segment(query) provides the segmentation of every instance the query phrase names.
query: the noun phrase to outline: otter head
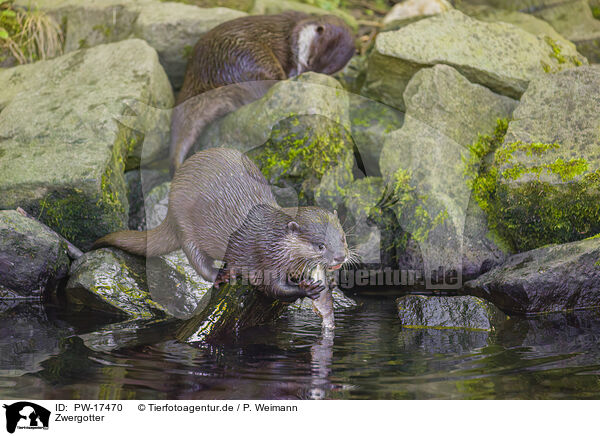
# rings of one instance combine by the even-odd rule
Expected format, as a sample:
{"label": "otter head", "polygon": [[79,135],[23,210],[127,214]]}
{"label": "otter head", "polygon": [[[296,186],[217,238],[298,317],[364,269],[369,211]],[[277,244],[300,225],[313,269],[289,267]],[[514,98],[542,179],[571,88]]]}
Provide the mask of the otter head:
{"label": "otter head", "polygon": [[345,234],[337,216],[336,212],[332,213],[320,208],[312,207],[299,208],[295,219],[288,222],[287,227],[290,255],[301,262],[302,266],[308,268],[319,266],[329,269],[338,269],[348,260],[349,252]]}
{"label": "otter head", "polygon": [[332,15],[322,15],[322,16],[307,18],[296,25],[293,32],[293,49],[295,54],[297,66],[297,74],[310,71],[328,74],[332,74],[342,69],[348,62],[355,52],[355,45],[351,30],[340,18]]}

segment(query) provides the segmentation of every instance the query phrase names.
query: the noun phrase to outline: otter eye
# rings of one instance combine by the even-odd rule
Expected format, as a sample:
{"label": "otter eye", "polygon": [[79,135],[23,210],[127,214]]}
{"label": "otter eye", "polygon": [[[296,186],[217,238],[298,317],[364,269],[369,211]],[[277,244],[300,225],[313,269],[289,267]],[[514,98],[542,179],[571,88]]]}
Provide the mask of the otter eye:
{"label": "otter eye", "polygon": [[323,251],[325,248],[325,244],[321,243],[318,245],[318,249],[321,251]]}
{"label": "otter eye", "polygon": [[318,34],[322,34],[324,30],[324,27],[322,26],[318,26],[316,30],[316,31]]}

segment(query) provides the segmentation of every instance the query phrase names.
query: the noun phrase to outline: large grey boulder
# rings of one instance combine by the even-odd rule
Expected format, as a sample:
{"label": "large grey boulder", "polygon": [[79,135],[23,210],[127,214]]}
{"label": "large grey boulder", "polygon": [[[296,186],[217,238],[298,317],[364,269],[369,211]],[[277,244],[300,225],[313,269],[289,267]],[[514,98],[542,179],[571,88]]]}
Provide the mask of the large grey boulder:
{"label": "large grey boulder", "polygon": [[546,73],[580,65],[588,62],[568,45],[563,46],[560,41],[534,35],[516,26],[506,23],[489,23],[478,21],[456,10],[452,10],[414,23],[395,31],[385,32],[378,35],[373,53],[370,57],[366,81],[362,93],[398,108],[404,109],[403,92],[411,77],[420,69],[437,64],[446,64],[454,67],[470,81],[484,85],[498,93],[518,99],[525,90],[530,80]]}
{"label": "large grey boulder", "polygon": [[118,118],[129,113],[128,102],[135,100],[151,106],[165,107],[174,104],[170,85],[154,49],[142,40],[127,40],[122,42],[69,53],[61,57],[0,71],[0,108],[0,136],[4,139],[0,147],[0,209],[12,209],[21,206],[75,244],[85,248],[95,239],[109,232],[126,227],[128,206],[123,172],[129,158],[141,155],[142,135],[118,123]]}
{"label": "large grey boulder", "polygon": [[488,331],[497,329],[508,317],[492,304],[479,298],[470,296],[437,296],[407,295],[397,300],[399,318],[403,326],[410,327],[445,328],[484,330]]}
{"label": "large grey boulder", "polygon": [[497,8],[528,13],[546,21],[557,31],[576,45],[579,52],[586,56],[590,62],[600,62],[600,22],[597,18],[600,14],[597,4],[594,0],[571,0],[567,1],[547,0],[467,0],[463,2],[472,5],[488,5]]}
{"label": "large grey boulder", "polygon": [[66,27],[65,46],[66,52],[132,38],[143,39],[158,52],[160,61],[175,88],[181,87],[188,58],[197,40],[209,30],[224,22],[247,15],[243,12],[224,8],[203,8],[175,2],[164,2],[153,0],[111,0],[91,1],[69,0],[18,0],[17,4],[29,8],[37,8],[47,13]]}
{"label": "large grey boulder", "polygon": [[453,285],[460,286],[460,279],[475,276],[503,260],[504,253],[489,236],[485,217],[470,199],[471,191],[465,180],[466,163],[474,157],[468,147],[478,136],[493,133],[498,119],[510,117],[516,104],[514,100],[494,93],[481,85],[471,83],[450,66],[439,65],[432,68],[420,70],[412,79],[404,93],[407,109],[404,126],[386,137],[380,159],[380,166],[383,177],[394,196],[394,201],[384,206],[393,211],[404,234],[396,234],[396,243],[405,252],[399,264],[401,269],[425,271],[426,278],[442,268],[442,274],[452,273]]}
{"label": "large grey boulder", "polygon": [[514,114],[514,120],[510,122],[504,141],[495,154],[493,170],[482,176],[482,180],[491,188],[483,196],[488,198],[486,210],[493,226],[516,250],[523,251],[551,243],[574,241],[600,232],[600,111],[600,66],[587,66],[550,75],[545,75],[531,82]]}
{"label": "large grey boulder", "polygon": [[586,240],[560,245],[551,245],[511,256],[504,264],[465,284],[465,292],[486,299],[505,311],[525,314],[551,312],[600,307],[600,238],[591,238]]}
{"label": "large grey boulder", "polygon": [[23,216],[15,210],[0,211],[0,299],[30,297],[39,298],[52,292],[68,274],[70,263],[65,242],[60,239],[58,235],[50,231],[37,221]]}

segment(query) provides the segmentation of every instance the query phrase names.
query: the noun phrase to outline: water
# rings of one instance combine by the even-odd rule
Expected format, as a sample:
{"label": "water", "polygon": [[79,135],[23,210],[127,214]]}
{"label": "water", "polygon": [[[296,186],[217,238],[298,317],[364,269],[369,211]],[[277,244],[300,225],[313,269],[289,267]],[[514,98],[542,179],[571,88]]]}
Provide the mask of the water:
{"label": "water", "polygon": [[537,399],[600,398],[600,318],[596,312],[548,315],[534,320],[512,318],[493,333],[457,330],[403,329],[398,321],[393,298],[358,298],[361,308],[337,315],[337,327],[334,338],[321,335],[319,320],[311,314],[286,315],[274,325],[250,330],[233,343],[201,349],[174,341],[170,324],[156,323],[142,327],[135,323],[122,323],[111,326],[102,325],[88,315],[68,315],[55,308],[20,304],[0,312],[0,397],[6,399],[299,399],[317,398],[338,399],[503,399],[518,398]]}

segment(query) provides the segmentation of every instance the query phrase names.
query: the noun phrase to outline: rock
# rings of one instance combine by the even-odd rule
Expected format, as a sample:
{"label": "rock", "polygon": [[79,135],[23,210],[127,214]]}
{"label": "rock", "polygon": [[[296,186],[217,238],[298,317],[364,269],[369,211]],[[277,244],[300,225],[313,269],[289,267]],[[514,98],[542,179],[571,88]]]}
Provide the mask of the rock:
{"label": "rock", "polygon": [[380,176],[379,160],[383,144],[387,135],[396,130],[402,127],[404,119],[404,113],[389,106],[373,100],[356,95],[349,95],[349,112],[351,127],[352,138],[355,144],[362,163],[363,170],[366,176]]}
{"label": "rock", "polygon": [[549,37],[560,45],[560,47],[566,47],[570,54],[574,54],[577,49],[574,44],[558,32],[549,24],[545,21],[529,14],[512,10],[500,9],[484,6],[477,6],[461,3],[457,8],[462,12],[480,21],[489,22],[503,22],[512,24],[532,34],[543,37]]}
{"label": "rock", "polygon": [[[393,212],[403,232],[396,232],[392,250],[399,249],[404,252],[398,261],[400,269],[423,271],[430,287],[450,286],[459,289],[462,277],[473,277],[501,261],[505,257],[501,249],[490,239],[485,218],[474,204],[470,204],[471,191],[465,180],[466,163],[472,158],[468,145],[477,139],[477,133],[484,134],[493,132],[498,119],[509,118],[516,104],[512,99],[494,93],[480,85],[472,84],[451,67],[440,65],[420,70],[412,79],[404,93],[407,109],[404,126],[386,137],[380,160],[381,171],[393,197],[381,203],[379,207]],[[437,275],[437,283],[432,283]]]}
{"label": "rock", "polygon": [[[4,91],[0,97],[0,137],[5,138],[0,146],[0,209],[12,209],[20,206],[75,244],[85,249],[97,238],[109,232],[126,227],[128,205],[123,174],[127,158],[140,153],[141,135],[123,126],[116,120],[128,110],[127,101],[133,99],[155,106],[168,106],[173,104],[173,96],[166,76],[153,49],[141,40],[128,40],[122,42],[70,53],[61,57],[0,71],[0,86]],[[30,122],[32,112],[36,114],[35,123]]]}
{"label": "rock", "polygon": [[144,199],[147,228],[150,229],[157,227],[166,217],[168,209],[168,196],[170,189],[170,182],[165,182],[153,188]]}
{"label": "rock", "polygon": [[327,10],[308,4],[290,0],[254,0],[254,5],[250,12],[252,14],[275,14],[290,10],[318,15],[329,14],[336,15],[347,23],[354,30],[358,29],[358,24],[355,18],[348,13],[340,9],[334,8],[330,10]]}
{"label": "rock", "polygon": [[577,0],[566,2],[555,2],[551,7],[537,8],[532,11],[533,14],[551,24],[553,28],[576,45],[578,51],[585,56],[592,63],[600,63],[600,21],[595,18],[589,5],[586,0]]}
{"label": "rock", "polygon": [[125,173],[125,179],[127,186],[127,192],[129,207],[129,229],[136,230],[146,230],[146,213],[145,202],[147,202],[150,194],[156,186],[163,183],[170,178],[168,169],[159,170],[143,169],[129,171]]}
{"label": "rock", "polygon": [[37,221],[23,216],[16,211],[8,210],[0,212],[0,300],[14,298],[40,298],[54,292],[62,280],[66,277],[69,270],[70,262],[66,245],[57,235],[49,231]]}
{"label": "rock", "polygon": [[179,2],[196,6],[204,8],[209,8],[220,7],[249,12],[254,5],[254,0],[178,0]]}
{"label": "rock", "polygon": [[382,258],[382,253],[387,252],[382,248],[393,244],[396,219],[385,220],[376,213],[380,211],[377,207],[384,195],[385,187],[382,177],[365,177],[355,180],[349,184],[346,190],[344,204],[346,211],[346,221],[344,225],[347,229],[353,229],[347,235],[348,245],[356,252],[359,264],[366,265],[389,265],[393,263],[388,259]]}
{"label": "rock", "polygon": [[468,296],[436,296],[430,297],[418,295],[408,295],[398,299],[397,303],[400,319],[404,327],[450,328],[482,330],[490,331],[495,329],[508,318],[492,304],[479,298]]}
{"label": "rock", "polygon": [[51,15],[66,28],[65,43],[65,52],[133,38],[143,39],[158,52],[160,61],[176,90],[181,86],[188,58],[199,37],[214,27],[224,22],[247,15],[243,12],[222,8],[212,8],[204,9],[191,5],[173,2],[164,2],[152,0],[105,0],[99,1],[61,0],[36,0],[32,3],[28,0],[17,0],[17,4],[26,8],[35,7]]}
{"label": "rock", "polygon": [[414,21],[421,18],[441,13],[453,9],[452,4],[446,0],[408,0],[395,4],[384,18],[383,23],[387,29],[391,25],[401,22]]}
{"label": "rock", "polygon": [[240,281],[221,285],[218,289],[213,288],[207,295],[207,303],[180,327],[177,333],[178,340],[194,345],[202,345],[208,343],[234,339],[239,332],[248,328],[271,323],[277,319],[287,309],[287,304],[272,298],[248,285]]}
{"label": "rock", "polygon": [[87,253],[73,263],[69,281],[65,290],[68,305],[83,307],[87,310],[106,312],[122,315],[126,318],[141,319],[165,316],[166,311],[163,307],[151,300],[147,285],[145,267],[145,260],[115,249],[101,249]]}
{"label": "rock", "polygon": [[352,170],[354,166],[354,146],[350,132],[348,95],[336,80],[326,75],[308,73],[291,80],[276,82],[262,98],[239,109],[209,127],[199,142],[203,148],[226,146],[246,152],[262,171],[269,183],[275,187],[274,192],[282,206],[298,206],[316,202],[323,207],[334,208],[343,202],[343,188],[353,179]]}
{"label": "rock", "polygon": [[44,368],[42,363],[52,356],[57,355],[61,350],[62,342],[64,338],[73,334],[73,329],[64,322],[50,320],[41,304],[33,304],[29,302],[17,304],[11,307],[0,307],[0,376],[16,377],[28,373],[36,373]]}
{"label": "rock", "polygon": [[598,110],[600,103],[600,66],[587,66],[541,77],[532,81],[514,114],[503,142],[495,155],[493,169],[482,176],[482,185],[488,186],[483,192],[487,214],[491,224],[497,231],[515,250],[524,251],[547,244],[574,241],[600,232],[600,114]]}
{"label": "rock", "polygon": [[220,24],[246,15],[245,13],[224,8],[218,8],[202,9],[194,6],[171,2],[156,2],[139,9],[139,14],[133,29],[133,34],[129,37],[137,37],[145,40],[158,52],[159,58],[174,88],[179,89],[183,81],[187,62],[198,39],[205,33]]}
{"label": "rock", "polygon": [[344,89],[350,92],[358,94],[363,85],[366,73],[367,59],[366,55],[354,55],[342,70],[334,74],[333,77],[340,82]]}
{"label": "rock", "polygon": [[447,64],[455,68],[472,82],[481,84],[500,94],[518,99],[525,90],[530,80],[547,72],[561,70],[586,63],[585,59],[576,52],[552,39],[536,36],[508,23],[486,23],[471,18],[456,10],[452,10],[411,24],[396,31],[380,33],[376,40],[375,49],[370,57],[363,94],[403,110],[405,106],[403,93],[411,77],[420,69],[437,64]]}
{"label": "rock", "polygon": [[508,313],[522,313],[526,314],[581,309],[600,306],[600,238],[593,238],[561,245],[551,245],[511,256],[506,262],[474,280],[465,283],[465,291],[469,294],[484,298]]}
{"label": "rock", "polygon": [[168,315],[180,318],[189,318],[198,307],[204,296],[212,285],[199,278],[180,251],[163,256],[146,260],[115,249],[102,249],[87,253],[73,264],[70,278],[65,291],[68,303],[75,306],[84,306],[86,310],[102,311],[120,315],[128,319],[139,319],[162,318]]}

